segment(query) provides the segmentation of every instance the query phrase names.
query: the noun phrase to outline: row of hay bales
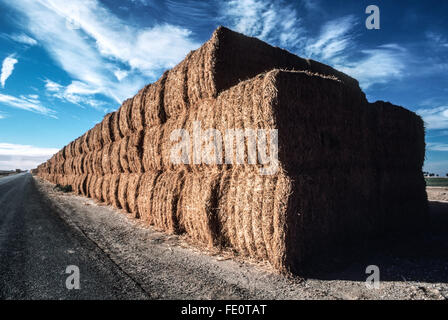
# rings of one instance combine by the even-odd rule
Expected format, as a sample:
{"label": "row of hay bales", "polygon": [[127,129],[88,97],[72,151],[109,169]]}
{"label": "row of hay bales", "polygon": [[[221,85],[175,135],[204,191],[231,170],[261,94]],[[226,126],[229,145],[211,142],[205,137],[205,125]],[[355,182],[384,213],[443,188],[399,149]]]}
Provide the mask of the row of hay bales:
{"label": "row of hay bales", "polygon": [[[154,83],[145,87],[134,97],[125,101],[118,111],[106,115],[102,122],[68,145],[34,171],[38,175],[54,183],[72,185],[75,192],[123,209],[158,229],[177,234],[186,233],[193,239],[205,245],[230,248],[242,255],[270,262],[277,270],[297,272],[316,254],[329,251],[335,243],[357,242],[389,229],[420,225],[426,213],[426,195],[421,170],[424,158],[424,128],[420,118],[408,110],[382,102],[369,104],[355,80],[329,67],[311,60],[305,60],[253,38],[247,37],[219,27],[210,40]],[[229,154],[233,164],[225,163],[228,150],[233,150],[234,144],[224,145],[222,154],[213,154],[216,164],[192,164],[193,146],[189,145],[189,163],[174,164],[170,157],[173,144],[169,137],[174,130],[182,128],[191,133],[198,120],[203,131],[213,128],[224,134],[227,129],[278,130],[278,170],[268,175],[261,174],[259,169],[271,167],[272,163],[251,164],[248,153],[244,155],[243,164],[236,164],[236,153]]]}

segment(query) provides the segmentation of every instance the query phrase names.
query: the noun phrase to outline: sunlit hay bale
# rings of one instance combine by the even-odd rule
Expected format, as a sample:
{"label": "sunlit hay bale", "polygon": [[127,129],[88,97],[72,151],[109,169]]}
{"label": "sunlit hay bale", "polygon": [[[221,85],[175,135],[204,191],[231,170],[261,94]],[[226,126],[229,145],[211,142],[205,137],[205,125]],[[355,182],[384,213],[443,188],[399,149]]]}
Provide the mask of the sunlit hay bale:
{"label": "sunlit hay bale", "polygon": [[90,152],[86,154],[85,155],[83,159],[83,164],[84,172],[90,174],[94,174],[93,167],[93,163],[94,159],[93,158],[93,154]]}
{"label": "sunlit hay bale", "polygon": [[102,189],[102,197],[103,201],[107,204],[111,204],[110,191],[111,174],[106,174],[103,176]]}
{"label": "sunlit hay bale", "polygon": [[73,171],[73,163],[74,159],[75,158],[71,157],[67,159],[66,159],[64,163],[64,174],[71,174]]}
{"label": "sunlit hay bale", "polygon": [[101,123],[101,129],[103,144],[103,146],[109,144],[113,141],[113,136],[111,127],[111,121],[112,113],[110,113],[106,115]]}
{"label": "sunlit hay bale", "polygon": [[151,200],[151,208],[149,220],[152,225],[156,228],[170,233],[175,233],[177,234],[181,232],[181,228],[179,226],[179,219],[180,213],[179,202],[180,194],[184,180],[184,172],[164,172],[156,178]]}
{"label": "sunlit hay bale", "polygon": [[129,178],[129,174],[127,173],[123,173],[119,175],[118,194],[118,202],[121,208],[128,212],[130,212],[127,199],[127,191]]}
{"label": "sunlit hay bale", "polygon": [[79,176],[79,194],[85,196],[87,196],[87,188],[88,176],[87,174],[83,174]]}
{"label": "sunlit hay bale", "polygon": [[157,126],[147,128],[144,132],[143,142],[142,147],[142,164],[145,172],[152,171],[157,171],[162,169],[162,158],[161,154],[162,140],[163,134],[162,125],[155,125]]}
{"label": "sunlit hay bale", "polygon": [[139,218],[149,224],[152,224],[152,207],[151,207],[154,202],[153,200],[155,183],[161,172],[148,171],[141,175],[138,186],[137,207]]}
{"label": "sunlit hay bale", "polygon": [[120,140],[115,140],[111,145],[110,153],[110,157],[111,169],[113,174],[117,174],[122,172],[122,168],[120,162],[120,158],[119,154],[120,150]]}
{"label": "sunlit hay bale", "polygon": [[76,154],[80,154],[85,153],[85,154],[91,151],[89,144],[89,140],[91,139],[92,135],[92,134],[91,130],[88,130],[87,132],[83,134],[79,140],[79,142],[78,144],[75,139],[75,145]]}
{"label": "sunlit hay bale", "polygon": [[143,100],[145,95],[145,93],[152,84],[149,84],[142,88],[133,99],[130,108],[131,128],[134,132],[137,131],[143,130],[145,126],[144,109],[144,104]]}
{"label": "sunlit hay bale", "polygon": [[149,86],[145,87],[146,90],[142,92],[141,107],[143,112],[144,124],[144,128],[146,128],[162,124],[166,121],[167,116],[165,112],[164,98],[165,92],[165,85],[168,73],[168,71],[163,74],[159,80]]}
{"label": "sunlit hay bale", "polygon": [[119,151],[119,160],[121,168],[121,171],[125,173],[129,173],[130,171],[128,156],[129,152],[128,151],[128,147],[129,137],[126,136],[120,140],[119,143],[120,144]]}
{"label": "sunlit hay bale", "polygon": [[119,113],[119,126],[122,136],[127,136],[132,133],[131,112],[131,107],[133,103],[133,98],[124,101],[120,108],[118,109],[117,113]]}
{"label": "sunlit hay bale", "polygon": [[116,174],[112,174],[110,178],[109,197],[110,204],[117,208],[121,208],[120,204],[118,200],[118,189],[120,177],[120,174],[118,173]]}
{"label": "sunlit hay bale", "polygon": [[[178,129],[186,129],[185,125],[187,120],[187,114],[181,114],[176,118],[171,118],[166,121],[161,127],[158,134],[156,134],[158,143],[157,147],[157,151],[154,152],[155,156],[154,157],[157,161],[161,161],[161,168],[168,171],[181,170],[186,166],[182,163],[177,165],[172,156],[174,144],[177,142],[171,140],[176,137],[176,132],[179,133]],[[144,146],[146,147],[146,142]]]}
{"label": "sunlit hay bale", "polygon": [[190,52],[184,60],[179,64],[173,68],[167,73],[165,83],[165,87],[163,101],[164,108],[167,118],[176,118],[178,115],[186,112],[188,108],[189,103],[188,98],[187,77],[188,59],[190,59],[192,53]]}
{"label": "sunlit hay bale", "polygon": [[102,150],[102,166],[103,174],[108,174],[112,173],[111,158],[111,151],[112,143],[109,143],[105,145]]}
{"label": "sunlit hay bale", "polygon": [[102,125],[101,123],[97,123],[91,130],[91,134],[88,140],[87,139],[89,149],[92,151],[101,149],[103,144],[102,131]]}
{"label": "sunlit hay bale", "polygon": [[127,147],[128,152],[127,154],[129,167],[129,171],[133,173],[143,173],[143,166],[142,162],[143,158],[143,151],[144,131],[142,130],[133,133],[129,138],[128,143],[128,149]]}
{"label": "sunlit hay bale", "polygon": [[102,166],[102,150],[100,149],[93,151],[92,159],[93,161],[93,168],[94,174],[101,175],[103,175],[104,174]]}
{"label": "sunlit hay bale", "polygon": [[111,116],[110,122],[111,128],[111,132],[113,139],[113,141],[119,141],[123,136],[123,134],[121,132],[119,122],[120,114],[117,112],[113,112]]}
{"label": "sunlit hay bale", "polygon": [[127,192],[127,197],[126,199],[129,212],[132,213],[135,218],[139,218],[140,217],[138,209],[137,200],[139,194],[139,190],[140,182],[142,175],[133,173],[128,175]]}
{"label": "sunlit hay bale", "polygon": [[178,212],[179,210],[179,229],[184,231],[193,239],[210,247],[214,245],[220,245],[220,234],[221,230],[218,218],[218,212],[219,190],[221,179],[221,172],[211,171],[199,173],[190,172],[185,174],[184,183],[181,192]]}
{"label": "sunlit hay bale", "polygon": [[89,182],[88,189],[88,197],[95,199],[96,195],[95,189],[97,184],[97,181],[100,176],[99,176],[92,174],[91,173],[91,178]]}
{"label": "sunlit hay bale", "polygon": [[84,188],[82,190],[82,195],[88,197],[89,197],[89,192],[93,176],[93,174],[86,174],[86,180],[85,178]]}
{"label": "sunlit hay bale", "polygon": [[93,195],[95,199],[101,202],[105,201],[104,200],[102,196],[102,186],[104,178],[104,177],[100,175],[96,175],[97,177],[96,181],[95,182],[94,193]]}
{"label": "sunlit hay bale", "polygon": [[74,157],[78,156],[82,154],[84,150],[83,150],[82,146],[83,140],[82,142],[82,137],[81,137],[77,139],[76,138],[74,146],[72,150],[73,154],[73,158]]}

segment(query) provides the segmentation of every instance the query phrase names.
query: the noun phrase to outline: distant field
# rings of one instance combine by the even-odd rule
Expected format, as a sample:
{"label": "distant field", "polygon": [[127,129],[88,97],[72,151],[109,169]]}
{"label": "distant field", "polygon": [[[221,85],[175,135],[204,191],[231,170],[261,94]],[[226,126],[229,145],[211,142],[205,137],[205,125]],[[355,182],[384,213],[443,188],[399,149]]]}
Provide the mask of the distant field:
{"label": "distant field", "polygon": [[425,178],[427,187],[428,186],[433,186],[448,187],[448,178]]}

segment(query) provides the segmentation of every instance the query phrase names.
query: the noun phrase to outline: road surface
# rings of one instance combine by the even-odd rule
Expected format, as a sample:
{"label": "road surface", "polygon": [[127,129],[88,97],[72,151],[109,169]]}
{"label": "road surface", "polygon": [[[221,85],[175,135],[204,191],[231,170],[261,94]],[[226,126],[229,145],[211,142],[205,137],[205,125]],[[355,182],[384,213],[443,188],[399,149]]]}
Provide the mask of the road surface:
{"label": "road surface", "polygon": [[[315,272],[306,279],[278,275],[267,265],[245,261],[227,252],[219,252],[191,245],[186,236],[168,235],[142,225],[122,212],[84,197],[55,191],[52,184],[33,178],[29,173],[0,178],[0,299],[448,299],[448,203],[441,202],[432,204],[433,217],[431,227],[422,238],[408,239],[398,237],[370,249],[358,248],[347,250],[349,256],[336,257],[329,263],[317,267]],[[366,275],[365,270],[368,265],[378,265],[381,271],[381,289],[370,289],[365,286]],[[67,266],[76,266],[80,273],[80,289],[67,289]]]}
{"label": "road surface", "polygon": [[[32,176],[26,173],[0,178],[0,299],[123,299],[144,298],[148,295],[135,283],[124,274],[102,251],[97,248],[85,237],[65,223],[60,217],[44,200],[37,191]],[[82,272],[80,276],[80,289],[67,290],[66,281],[73,272],[66,274],[66,268],[72,265],[77,266]]]}

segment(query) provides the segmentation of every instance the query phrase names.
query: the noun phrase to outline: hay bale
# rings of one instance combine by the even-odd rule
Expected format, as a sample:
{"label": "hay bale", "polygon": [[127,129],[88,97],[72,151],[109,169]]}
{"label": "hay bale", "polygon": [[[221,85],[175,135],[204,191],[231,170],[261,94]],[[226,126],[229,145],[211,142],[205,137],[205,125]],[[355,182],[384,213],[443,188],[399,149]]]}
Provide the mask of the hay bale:
{"label": "hay bale", "polygon": [[133,104],[133,98],[124,101],[122,105],[116,113],[120,113],[118,118],[120,131],[122,136],[127,136],[131,133],[133,128],[132,124],[131,113],[131,108]]}
{"label": "hay bale", "polygon": [[91,174],[91,177],[89,181],[88,190],[88,197],[93,198],[95,198],[96,195],[95,190],[97,182],[97,181],[100,176],[95,175]]}
{"label": "hay bale", "polygon": [[134,218],[140,218],[140,214],[139,214],[137,201],[139,193],[139,189],[141,177],[143,175],[133,173],[128,175],[127,188],[127,203],[128,211],[133,214]]}
{"label": "hay bale", "polygon": [[120,203],[118,199],[118,189],[120,177],[120,174],[113,174],[110,176],[109,187],[109,196],[108,201],[109,199],[110,204],[117,208],[121,208]]}
{"label": "hay bale", "polygon": [[93,145],[89,146],[92,150],[99,150],[101,149],[103,145],[102,128],[102,123],[97,123],[92,130],[92,140],[89,142]]}
{"label": "hay bale", "polygon": [[130,108],[130,114],[131,122],[130,120],[131,127],[134,132],[137,131],[143,130],[145,126],[144,111],[144,106],[143,98],[147,89],[152,85],[147,85],[142,89],[141,89],[133,99],[132,104]]}
{"label": "hay bale", "polygon": [[118,187],[118,202],[121,208],[127,211],[127,212],[131,212],[130,211],[128,204],[128,198],[127,191],[129,178],[129,174],[128,173],[124,173],[120,175]]}
{"label": "hay bale", "polygon": [[123,135],[120,130],[119,120],[120,118],[120,114],[117,112],[113,112],[110,119],[111,132],[112,138],[113,136],[113,141],[117,141],[121,139],[123,136]]}
{"label": "hay bale", "polygon": [[79,147],[74,147],[77,149],[77,153],[81,154],[84,153],[86,154],[87,153],[91,151],[89,143],[89,139],[90,140],[92,135],[91,130],[89,130],[82,136],[81,136],[80,140]]}
{"label": "hay bale", "polygon": [[143,173],[143,166],[142,162],[143,156],[144,131],[142,130],[134,133],[130,136],[128,141],[127,150],[128,163],[130,172],[135,173]]}
{"label": "hay bale", "polygon": [[102,188],[104,177],[100,175],[96,175],[97,177],[96,182],[95,180],[94,192],[93,194],[95,199],[102,202],[104,201],[102,194]]}
{"label": "hay bale", "polygon": [[112,173],[115,174],[122,173],[123,171],[120,162],[120,140],[116,140],[111,144],[110,153],[110,160]]}
{"label": "hay bale", "polygon": [[102,154],[102,150],[94,150],[92,153],[92,160],[93,162],[92,167],[94,174],[99,175],[103,175],[104,173],[102,167],[102,160],[103,156]]}
{"label": "hay bale", "polygon": [[154,190],[156,179],[160,176],[160,172],[149,171],[141,175],[140,181],[138,185],[137,208],[139,214],[139,218],[149,224],[152,224],[152,204],[154,203],[153,199],[154,195]]}
{"label": "hay bale", "polygon": [[221,172],[208,171],[205,173],[186,173],[185,179],[180,196],[181,201],[179,207],[180,212],[179,217],[179,221],[180,229],[185,230],[190,237],[199,242],[211,246],[221,244],[220,230],[217,209],[218,211],[219,191],[221,176]]}
{"label": "hay bale", "polygon": [[110,113],[106,115],[101,123],[102,140],[104,145],[109,144],[113,141],[113,135],[111,127],[111,121],[112,113]]}
{"label": "hay bale", "polygon": [[158,125],[153,127],[147,128],[144,133],[143,145],[142,150],[142,164],[145,172],[152,171],[157,171],[162,169],[162,159],[161,154],[163,131],[163,125]]}
{"label": "hay bale", "polygon": [[91,174],[93,174],[94,173],[93,168],[93,153],[89,152],[90,153],[85,154],[85,156],[83,159],[83,163],[84,173]]}
{"label": "hay bale", "polygon": [[129,151],[128,150],[128,143],[130,138],[126,136],[127,137],[122,138],[119,143],[120,144],[119,151],[119,159],[122,172],[126,173],[130,173],[130,168],[129,164],[128,155]]}
{"label": "hay bale", "polygon": [[167,116],[165,110],[164,98],[166,85],[165,84],[168,76],[168,72],[165,72],[158,81],[150,85],[145,88],[146,90],[142,91],[142,97],[141,102],[143,114],[144,124],[145,128],[154,126],[162,124],[166,122]]}
{"label": "hay bale", "polygon": [[180,233],[182,229],[179,223],[181,210],[179,204],[180,195],[184,181],[184,172],[164,172],[155,179],[151,201],[151,209],[149,219],[150,223],[153,224],[155,228],[171,233]]}
{"label": "hay bale", "polygon": [[103,176],[102,187],[102,198],[105,203],[111,205],[110,190],[111,174],[106,174]]}
{"label": "hay bale", "polygon": [[108,174],[112,173],[111,158],[111,149],[112,145],[113,144],[109,143],[105,145],[102,150],[102,170],[104,174]]}

